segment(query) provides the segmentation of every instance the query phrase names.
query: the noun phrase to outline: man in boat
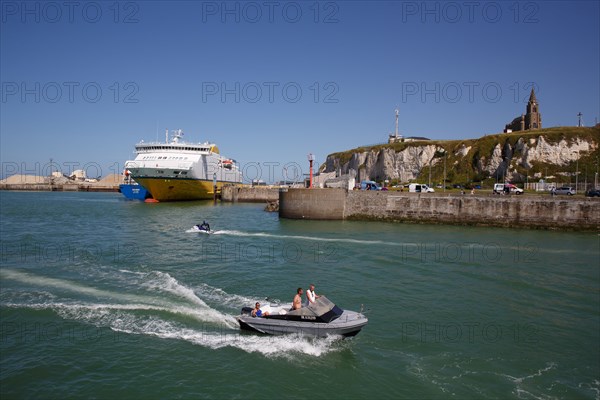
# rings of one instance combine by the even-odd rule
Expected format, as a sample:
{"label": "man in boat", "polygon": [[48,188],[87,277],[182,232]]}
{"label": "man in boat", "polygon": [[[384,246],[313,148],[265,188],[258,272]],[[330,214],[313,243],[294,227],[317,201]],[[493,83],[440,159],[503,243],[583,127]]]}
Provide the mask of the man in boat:
{"label": "man in boat", "polygon": [[201,230],[208,231],[210,231],[210,225],[204,221],[203,222],[203,223],[199,225],[195,225]]}
{"label": "man in boat", "polygon": [[298,288],[297,291],[297,293],[293,299],[292,310],[296,310],[301,308],[302,304],[302,298],[303,290],[302,288]]}
{"label": "man in boat", "polygon": [[319,295],[316,295],[315,290],[315,285],[310,283],[309,288],[306,292],[307,300],[307,305],[309,305],[315,302],[316,299],[320,297]]}
{"label": "man in boat", "polygon": [[260,303],[258,302],[255,303],[255,308],[253,309],[251,313],[252,317],[259,317],[268,316],[269,314],[269,312],[268,311],[262,312],[262,310],[260,310]]}

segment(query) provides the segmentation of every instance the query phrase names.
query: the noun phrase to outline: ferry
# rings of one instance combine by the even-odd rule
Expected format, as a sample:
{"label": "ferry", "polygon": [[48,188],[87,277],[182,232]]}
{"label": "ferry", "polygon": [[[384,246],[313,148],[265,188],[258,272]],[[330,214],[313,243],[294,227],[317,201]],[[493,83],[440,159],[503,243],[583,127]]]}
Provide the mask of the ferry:
{"label": "ferry", "polygon": [[212,143],[188,143],[182,140],[183,134],[182,129],[174,130],[170,136],[168,128],[165,133],[165,142],[140,142],[135,147],[136,156],[134,160],[127,161],[124,166],[133,180],[145,188],[156,202],[211,199],[215,196],[215,187],[218,193],[224,184],[242,184],[242,174],[236,161],[220,155],[218,147]]}

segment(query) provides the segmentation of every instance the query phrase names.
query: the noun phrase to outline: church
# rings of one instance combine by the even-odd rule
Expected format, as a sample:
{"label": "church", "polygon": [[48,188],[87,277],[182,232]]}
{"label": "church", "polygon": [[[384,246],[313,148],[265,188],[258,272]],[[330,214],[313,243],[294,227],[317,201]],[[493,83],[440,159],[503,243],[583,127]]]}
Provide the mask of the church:
{"label": "church", "polygon": [[526,113],[516,118],[509,124],[505,125],[504,133],[510,133],[508,132],[518,131],[540,129],[542,128],[542,124],[541,115],[539,111],[539,106],[535,94],[534,89],[532,88],[529,100],[526,109]]}

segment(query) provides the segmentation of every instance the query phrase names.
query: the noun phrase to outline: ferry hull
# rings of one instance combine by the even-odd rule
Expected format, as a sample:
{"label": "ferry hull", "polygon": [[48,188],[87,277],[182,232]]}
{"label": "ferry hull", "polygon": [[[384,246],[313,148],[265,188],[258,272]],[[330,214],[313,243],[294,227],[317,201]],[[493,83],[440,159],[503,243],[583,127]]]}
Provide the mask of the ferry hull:
{"label": "ferry hull", "polygon": [[[196,200],[211,199],[214,197],[213,182],[208,180],[188,179],[178,179],[158,178],[154,177],[150,178],[146,178],[136,177],[135,180],[149,191],[153,198],[161,202],[168,201],[177,201]],[[217,182],[217,191],[219,192],[224,183],[229,182]]]}

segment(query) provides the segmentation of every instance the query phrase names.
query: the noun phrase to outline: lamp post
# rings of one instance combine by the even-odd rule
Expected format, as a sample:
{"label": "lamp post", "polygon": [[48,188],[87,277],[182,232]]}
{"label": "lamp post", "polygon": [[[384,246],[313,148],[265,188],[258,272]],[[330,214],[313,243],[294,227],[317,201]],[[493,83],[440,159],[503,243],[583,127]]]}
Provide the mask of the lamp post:
{"label": "lamp post", "polygon": [[595,172],[594,187],[596,190],[598,187],[598,178],[600,171],[600,160],[597,156],[597,171]]}
{"label": "lamp post", "polygon": [[429,179],[428,186],[431,187],[431,164],[432,160],[430,157],[429,164]]}
{"label": "lamp post", "polygon": [[578,170],[578,160],[577,158],[576,171],[576,185],[575,183],[576,188],[575,189],[577,193],[578,190],[578,173],[579,175]]}
{"label": "lamp post", "polygon": [[217,176],[215,171],[213,174],[213,199],[215,205],[217,201]]}
{"label": "lamp post", "polygon": [[444,149],[444,172],[443,187],[443,192],[445,192],[446,180],[446,167],[447,153]]}
{"label": "lamp post", "polygon": [[309,153],[307,157],[308,157],[309,165],[309,171],[310,175],[309,176],[309,188],[312,188],[313,186],[313,167],[314,155],[311,153]]}

